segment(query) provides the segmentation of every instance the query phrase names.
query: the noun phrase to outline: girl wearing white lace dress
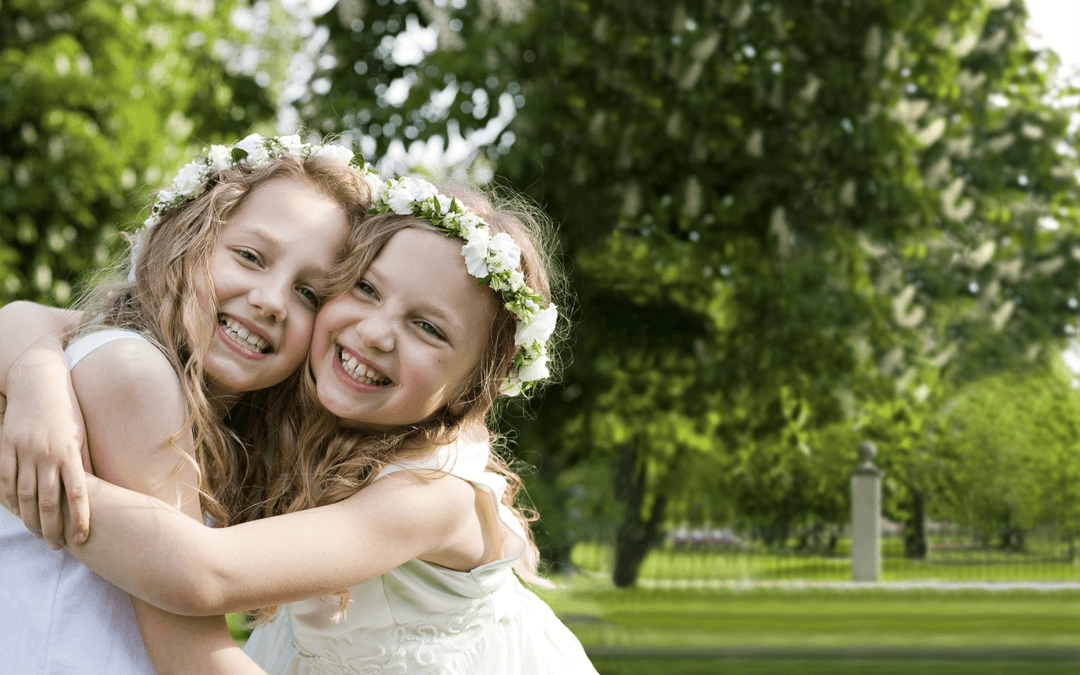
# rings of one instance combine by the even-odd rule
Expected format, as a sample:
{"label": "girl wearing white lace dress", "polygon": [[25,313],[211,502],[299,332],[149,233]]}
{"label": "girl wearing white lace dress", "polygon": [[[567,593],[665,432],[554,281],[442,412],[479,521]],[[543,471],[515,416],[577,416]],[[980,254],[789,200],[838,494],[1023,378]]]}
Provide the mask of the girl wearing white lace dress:
{"label": "girl wearing white lace dress", "polygon": [[577,639],[517,577],[535,579],[536,554],[523,513],[513,505],[518,480],[491,451],[485,423],[499,397],[520,392],[547,375],[547,343],[556,322],[544,257],[521,216],[496,210],[475,194],[444,195],[426,182],[408,178],[384,183],[370,173],[377,215],[367,222],[370,254],[354,259],[356,284],[348,293],[325,304],[316,318],[308,370],[312,400],[305,402],[305,423],[297,438],[282,440],[268,481],[248,487],[263,511],[248,522],[221,529],[202,528],[157,501],[88,477],[94,524],[89,542],[67,548],[102,576],[140,598],[174,613],[203,615],[252,609],[260,621],[247,650],[269,673],[595,673]]}

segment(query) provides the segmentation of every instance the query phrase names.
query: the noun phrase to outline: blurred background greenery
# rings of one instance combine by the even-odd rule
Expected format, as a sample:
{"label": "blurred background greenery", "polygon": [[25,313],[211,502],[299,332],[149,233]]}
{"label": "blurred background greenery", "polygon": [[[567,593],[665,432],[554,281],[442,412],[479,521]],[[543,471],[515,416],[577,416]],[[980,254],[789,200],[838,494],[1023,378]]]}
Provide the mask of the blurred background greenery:
{"label": "blurred background greenery", "polygon": [[[614,645],[693,646],[676,627],[665,636],[594,629],[620,620],[613,597],[660,604],[641,621],[669,625],[679,601],[722,646],[736,645],[724,607],[748,601],[738,584],[774,584],[753,607],[791,606],[827,634],[853,634],[811,617],[829,603],[814,595],[790,596],[791,585],[848,579],[848,479],[862,439],[878,444],[886,521],[884,580],[1080,581],[1080,354],[1075,347],[1080,298],[1080,174],[1077,161],[1080,91],[1053,52],[1031,47],[1023,0],[551,0],[313,0],[307,3],[236,0],[3,0],[0,14],[0,303],[22,298],[68,306],[92,270],[125,253],[118,233],[135,227],[151,193],[203,146],[258,132],[309,130],[355,144],[384,170],[448,173],[511,186],[538,201],[555,222],[574,296],[564,375],[541,398],[504,416],[516,456],[530,465],[528,494],[542,516],[536,533],[554,573],[566,574],[566,593],[548,598],[597,654]],[[1031,640],[969,630],[957,645],[1041,645],[1069,667],[1080,658],[1075,594],[987,595],[984,616],[1033,615],[1048,616],[1050,640],[1030,621]],[[932,619],[950,599],[858,593],[841,598],[870,613],[908,607],[915,636],[955,635]],[[788,624],[763,618],[758,633],[803,646]],[[715,672],[717,655],[701,653],[675,672]],[[603,672],[645,671],[609,653]],[[888,624],[865,639],[883,645],[898,628]],[[785,672],[815,672],[812,659],[787,663]],[[738,652],[727,651],[722,668],[742,673]],[[855,672],[833,657],[830,672]],[[692,613],[691,600],[713,608]]]}

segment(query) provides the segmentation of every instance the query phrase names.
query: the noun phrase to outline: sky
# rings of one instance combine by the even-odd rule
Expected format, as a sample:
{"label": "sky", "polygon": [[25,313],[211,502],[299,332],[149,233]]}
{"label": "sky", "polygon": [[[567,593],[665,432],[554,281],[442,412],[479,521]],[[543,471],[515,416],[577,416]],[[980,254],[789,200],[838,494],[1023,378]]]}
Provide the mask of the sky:
{"label": "sky", "polygon": [[1032,46],[1041,47],[1045,46],[1055,50],[1062,62],[1063,70],[1075,73],[1080,67],[1080,0],[1025,0],[1030,14],[1029,28],[1033,31],[1029,41]]}

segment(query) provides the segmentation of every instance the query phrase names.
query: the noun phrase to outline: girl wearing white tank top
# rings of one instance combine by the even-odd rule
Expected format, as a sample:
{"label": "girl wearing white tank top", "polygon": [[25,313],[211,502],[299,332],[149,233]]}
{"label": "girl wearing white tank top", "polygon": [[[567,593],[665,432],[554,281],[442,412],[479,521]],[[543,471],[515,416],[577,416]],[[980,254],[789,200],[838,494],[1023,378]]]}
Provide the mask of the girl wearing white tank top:
{"label": "girl wearing white tank top", "polygon": [[0,309],[0,496],[7,509],[0,509],[0,646],[6,673],[117,673],[124,675],[183,672],[264,672],[231,641],[223,616],[189,617],[172,614],[129,596],[96,575],[67,553],[48,550],[66,544],[59,504],[66,490],[79,535],[69,530],[67,542],[84,538],[88,514],[79,455],[71,457],[16,452],[51,441],[30,422],[45,414],[53,439],[79,436],[74,419],[85,419],[86,465],[108,481],[161,499],[201,528],[205,513],[225,525],[233,507],[227,487],[237,482],[234,433],[243,441],[245,428],[226,426],[225,415],[252,405],[278,407],[295,398],[296,370],[307,354],[313,319],[334,269],[369,205],[367,188],[339,154],[287,139],[247,139],[233,148],[216,147],[187,167],[170,189],[159,192],[146,228],[139,233],[130,278],[100,288],[86,315],[93,316],[67,344],[70,378],[57,325],[73,328],[79,314],[16,302]]}

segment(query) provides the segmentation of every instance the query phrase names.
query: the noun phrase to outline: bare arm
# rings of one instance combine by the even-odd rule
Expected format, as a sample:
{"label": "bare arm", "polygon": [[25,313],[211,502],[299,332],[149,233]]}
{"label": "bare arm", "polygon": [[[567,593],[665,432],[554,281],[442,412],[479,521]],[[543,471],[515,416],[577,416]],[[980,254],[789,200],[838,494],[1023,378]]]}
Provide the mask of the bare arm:
{"label": "bare arm", "polygon": [[373,578],[415,557],[455,569],[470,569],[492,558],[492,543],[485,533],[477,509],[476,493],[470,484],[451,476],[428,482],[403,472],[382,479],[337,504],[219,529],[204,528],[157,500],[123,490],[89,477],[89,491],[95,514],[95,536],[85,544],[67,549],[112,583],[135,595],[173,612],[198,615],[233,612],[329,594]]}
{"label": "bare arm", "polygon": [[17,301],[0,308],[0,394],[8,398],[6,433],[0,441],[0,502],[22,518],[28,529],[46,538],[54,549],[63,547],[63,515],[60,508],[65,491],[73,535],[79,541],[89,533],[89,504],[85,494],[84,469],[91,470],[78,403],[73,392],[63,348],[63,336],[79,322],[80,313]]}
{"label": "bare arm", "polygon": [[[76,394],[83,402],[90,451],[100,477],[166,501],[183,520],[203,529],[195,466],[189,456],[193,437],[186,425],[186,405],[182,390],[168,361],[155,347],[138,340],[120,340],[104,345],[85,357],[71,372]],[[146,650],[158,674],[217,673],[263,673],[232,640],[223,616],[187,617],[168,613],[133,597],[133,607]]]}

